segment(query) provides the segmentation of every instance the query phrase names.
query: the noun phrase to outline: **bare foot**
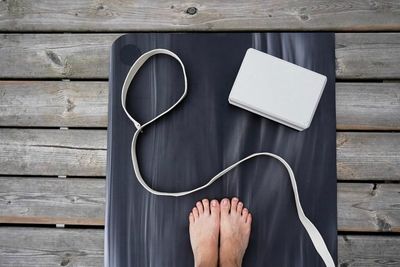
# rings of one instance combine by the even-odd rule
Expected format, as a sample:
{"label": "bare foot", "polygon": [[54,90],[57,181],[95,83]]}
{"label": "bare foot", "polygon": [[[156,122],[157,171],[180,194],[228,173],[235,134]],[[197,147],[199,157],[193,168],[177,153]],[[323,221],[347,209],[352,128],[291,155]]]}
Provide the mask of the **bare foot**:
{"label": "bare foot", "polygon": [[252,217],[248,210],[243,207],[243,203],[237,198],[233,198],[231,202],[226,198],[221,201],[221,214],[220,235],[220,239],[219,262],[221,267],[240,267],[242,264],[243,257],[247,248],[250,234]]}
{"label": "bare foot", "polygon": [[217,200],[212,200],[210,206],[210,202],[206,199],[203,199],[202,202],[198,201],[189,216],[189,226],[190,240],[194,256],[195,266],[198,267],[216,267],[218,263],[218,244],[219,238],[220,216],[220,207]]}

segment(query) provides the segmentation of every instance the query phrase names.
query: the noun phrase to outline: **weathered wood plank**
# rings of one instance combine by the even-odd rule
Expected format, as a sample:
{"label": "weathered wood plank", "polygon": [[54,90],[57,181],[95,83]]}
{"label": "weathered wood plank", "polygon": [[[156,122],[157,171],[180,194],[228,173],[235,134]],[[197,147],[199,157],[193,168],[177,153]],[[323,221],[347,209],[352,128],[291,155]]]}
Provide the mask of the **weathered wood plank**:
{"label": "weathered wood plank", "polygon": [[104,230],[100,229],[70,229],[19,227],[0,227],[0,266],[6,267],[23,266],[71,266],[94,267],[103,266],[104,248],[103,250]]}
{"label": "weathered wood plank", "polygon": [[[107,127],[108,82],[82,81],[0,81],[0,126],[34,126],[67,127]],[[400,130],[400,83],[336,83],[337,128],[341,130]]]}
{"label": "weathered wood plank", "polygon": [[[15,175],[61,175],[84,176],[105,176],[106,154],[106,130],[68,130],[46,129],[18,129],[0,128],[0,174]],[[337,136],[337,157],[338,179],[343,180],[400,180],[400,137],[400,133],[383,133],[339,132]]]}
{"label": "weathered wood plank", "polygon": [[336,105],[337,129],[344,130],[400,130],[400,83],[336,83]]}
{"label": "weathered wood plank", "polygon": [[190,1],[167,2],[159,0],[150,2],[143,0],[133,2],[125,0],[117,1],[106,0],[101,2],[83,1],[74,0],[67,3],[60,1],[35,1],[35,5],[29,0],[17,0],[13,1],[1,1],[0,6],[0,31],[120,31],[201,30],[205,31],[218,30],[330,30],[338,31],[345,30],[367,31],[376,30],[400,30],[398,1],[376,1],[372,2],[351,0],[338,2],[328,2],[320,0],[284,1],[273,0],[269,1],[254,0],[245,2],[208,0],[197,3]]}
{"label": "weathered wood plank", "polygon": [[95,179],[69,178],[65,179],[59,178],[36,178],[0,177],[0,223],[24,223],[47,224],[94,225],[104,225],[105,179]]}
{"label": "weathered wood plank", "polygon": [[338,227],[340,231],[382,232],[400,232],[400,198],[398,197],[400,193],[400,184],[378,184],[374,186],[373,184],[353,183],[338,183]]}
{"label": "weathered wood plank", "polygon": [[59,81],[0,81],[0,126],[21,126],[80,127],[107,127],[108,82],[87,82],[81,81],[77,82]]}
{"label": "weathered wood plank", "polygon": [[[112,42],[122,34],[0,34],[0,78],[84,78],[88,79],[107,78],[109,69],[109,52]],[[337,78],[379,78],[383,79],[400,78],[400,41],[400,33],[337,33],[336,38]]]}
{"label": "weathered wood plank", "polygon": [[339,180],[360,180],[364,179],[375,180],[400,180],[400,133],[367,133],[357,132],[353,133],[347,132],[337,133],[337,175]]}
{"label": "weathered wood plank", "polygon": [[112,42],[122,34],[0,34],[0,67],[0,78],[104,78],[108,77],[109,63],[109,53]]}
{"label": "weathered wood plank", "polygon": [[336,34],[336,76],[343,79],[360,78],[396,78],[400,77],[400,34],[394,33],[342,33],[340,34]]}
{"label": "weathered wood plank", "polygon": [[5,174],[47,175],[63,175],[104,176],[106,163],[106,130],[82,130],[34,129],[12,129],[2,128],[0,131],[0,152],[0,173]]}
{"label": "weathered wood plank", "polygon": [[[0,227],[0,265],[5,267],[24,266],[83,266],[87,267],[94,266],[103,266],[103,251],[104,230],[100,229],[89,229],[85,230],[77,229],[68,229],[20,227]],[[400,243],[400,236],[338,235],[338,258],[339,266],[359,267],[396,266],[400,264],[400,257],[398,250]]]}
{"label": "weathered wood plank", "polygon": [[400,240],[400,236],[389,236],[347,235],[338,235],[338,262],[340,267],[372,267],[395,266],[400,266],[400,253],[399,255]]}
{"label": "weathered wood plank", "polygon": [[[28,178],[6,177],[0,177],[0,223],[58,224],[81,225],[104,225],[105,183],[105,179],[66,178],[68,179],[35,177]],[[397,196],[400,192],[400,184],[380,184],[376,185],[360,183],[338,183],[338,227],[340,231],[383,232],[400,232],[400,200]]]}

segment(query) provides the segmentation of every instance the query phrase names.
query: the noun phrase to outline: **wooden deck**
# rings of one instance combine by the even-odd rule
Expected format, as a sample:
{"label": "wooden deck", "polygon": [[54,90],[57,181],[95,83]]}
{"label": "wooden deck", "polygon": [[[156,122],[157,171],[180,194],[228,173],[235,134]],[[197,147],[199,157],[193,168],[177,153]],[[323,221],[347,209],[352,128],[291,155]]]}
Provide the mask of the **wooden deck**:
{"label": "wooden deck", "polygon": [[338,228],[339,262],[341,266],[400,266],[400,1],[329,1],[315,0],[285,1],[275,0],[267,1],[255,0],[243,2],[208,0],[195,2],[191,1],[91,1],[87,0],[53,1],[1,0],[0,6],[0,266],[102,266],[103,253],[107,112],[109,52],[112,41],[125,32],[142,31],[228,31],[241,30],[336,31],[336,67],[338,203]]}

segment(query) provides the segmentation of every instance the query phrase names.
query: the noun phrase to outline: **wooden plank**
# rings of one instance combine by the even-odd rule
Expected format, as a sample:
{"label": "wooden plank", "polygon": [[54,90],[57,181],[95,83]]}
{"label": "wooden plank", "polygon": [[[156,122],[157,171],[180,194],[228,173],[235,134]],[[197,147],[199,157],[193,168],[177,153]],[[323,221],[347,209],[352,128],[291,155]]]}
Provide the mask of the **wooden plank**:
{"label": "wooden plank", "polygon": [[400,83],[336,83],[336,105],[337,129],[344,130],[400,130]]}
{"label": "wooden plank", "polygon": [[[112,42],[122,34],[0,34],[0,78],[83,78],[88,79],[107,78],[109,69],[109,53]],[[400,77],[400,41],[400,33],[375,33],[371,34],[365,33],[337,33],[336,38],[337,77],[341,79],[354,78],[368,78],[391,79]]]}
{"label": "wooden plank", "polygon": [[337,134],[337,175],[339,180],[400,180],[400,133],[383,133],[341,132]]}
{"label": "wooden plank", "polygon": [[[0,152],[0,174],[11,175],[55,175],[90,176],[105,176],[106,158],[106,130],[68,130],[46,129],[18,129],[0,128]],[[382,133],[340,132],[337,136],[337,165],[338,179],[343,180],[400,180],[400,137],[400,133]]]}
{"label": "wooden plank", "polygon": [[55,178],[40,178],[36,177],[32,178],[0,177],[0,218],[0,223],[62,224],[77,225],[104,225],[105,182],[104,179],[95,179],[69,178],[65,179]]}
{"label": "wooden plank", "polygon": [[398,197],[400,193],[400,184],[378,184],[374,186],[373,184],[353,183],[338,183],[338,225],[339,231],[381,232],[400,232],[400,198]]}
{"label": "wooden plank", "polygon": [[6,267],[21,266],[71,266],[94,267],[103,266],[104,248],[103,250],[104,229],[70,229],[18,227],[0,227],[0,266]]}
{"label": "wooden plank", "polygon": [[109,54],[112,42],[122,34],[0,34],[0,67],[0,78],[104,78],[108,77],[109,63]]}
{"label": "wooden plank", "polygon": [[400,266],[400,261],[399,249],[400,245],[400,236],[379,236],[357,235],[338,235],[338,262],[340,267],[372,267],[395,266]]}
{"label": "wooden plank", "polygon": [[[81,225],[104,225],[105,183],[105,179],[65,178],[67,179],[35,177],[26,178],[8,177],[0,177],[0,223],[18,224],[22,223],[29,224],[58,224]],[[338,230],[343,231],[380,232],[400,232],[400,200],[397,196],[400,192],[400,184],[380,184],[376,185],[360,183],[338,183]]]}
{"label": "wooden plank", "polygon": [[[107,127],[108,82],[103,81],[0,81],[0,126],[38,126],[61,127]],[[400,83],[336,83],[337,128],[341,130],[400,130]]]}
{"label": "wooden plank", "polygon": [[[103,248],[104,230],[100,229],[68,229],[20,227],[0,227],[0,265],[5,267],[24,266],[83,266],[87,267],[94,266],[103,266]],[[398,252],[400,245],[400,236],[342,235],[338,235],[338,258],[339,266],[358,267],[398,266],[400,263],[400,256]]]}
{"label": "wooden plank", "polygon": [[0,157],[0,173],[5,174],[46,175],[99,176],[105,176],[106,156],[106,130],[69,130],[47,129],[12,129],[2,128],[0,131]]}
{"label": "wooden plank", "polygon": [[336,35],[336,76],[341,79],[364,78],[388,79],[400,77],[400,33],[341,33]]}
{"label": "wooden plank", "polygon": [[200,30],[204,31],[219,30],[332,30],[336,31],[349,30],[365,31],[378,30],[400,30],[398,1],[379,1],[371,2],[351,0],[333,3],[320,0],[284,1],[275,0],[267,1],[254,0],[245,2],[208,0],[197,3],[192,1],[166,2],[161,0],[149,2],[144,0],[132,2],[127,0],[94,2],[87,0],[72,0],[67,2],[38,0],[34,4],[26,0],[17,0],[13,1],[2,1],[0,7],[0,31],[153,31]]}
{"label": "wooden plank", "polygon": [[88,82],[82,81],[71,82],[65,81],[0,81],[0,126],[23,126],[78,127],[107,127],[108,82],[100,82],[92,81]]}

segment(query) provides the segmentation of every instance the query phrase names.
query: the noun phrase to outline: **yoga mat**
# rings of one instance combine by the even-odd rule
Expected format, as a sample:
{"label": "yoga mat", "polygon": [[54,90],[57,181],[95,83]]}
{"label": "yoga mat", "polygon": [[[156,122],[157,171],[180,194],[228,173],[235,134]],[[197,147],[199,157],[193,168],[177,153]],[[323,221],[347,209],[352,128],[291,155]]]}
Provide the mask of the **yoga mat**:
{"label": "yoga mat", "polygon": [[[105,230],[105,266],[171,266],[184,267],[193,265],[193,256],[190,245],[188,229],[188,215],[197,200],[238,196],[253,215],[253,222],[249,245],[242,266],[324,266],[309,237],[298,219],[292,190],[286,169],[277,160],[266,157],[255,158],[237,167],[207,189],[182,197],[167,197],[151,195],[138,182],[133,171],[130,152],[131,141],[135,128],[124,112],[121,105],[121,88],[129,68],[140,55],[154,48],[166,48],[177,54],[185,65],[188,77],[188,94],[182,103],[160,120],[146,128],[139,138],[137,148],[142,175],[152,188],[162,191],[184,191],[200,186],[225,167],[252,153],[264,151],[278,154],[288,162],[295,173],[301,202],[305,213],[318,229],[336,262],[337,255],[336,125],[335,116],[335,51],[333,33],[135,33],[123,35],[113,42],[110,53],[107,171],[106,223]],[[302,133],[229,104],[228,96],[245,53],[249,46],[328,76],[326,87],[310,128]],[[131,85],[127,98],[127,108],[130,114],[142,124],[166,109],[176,101],[183,91],[183,76],[178,62],[164,54],[152,58],[141,68]]]}

